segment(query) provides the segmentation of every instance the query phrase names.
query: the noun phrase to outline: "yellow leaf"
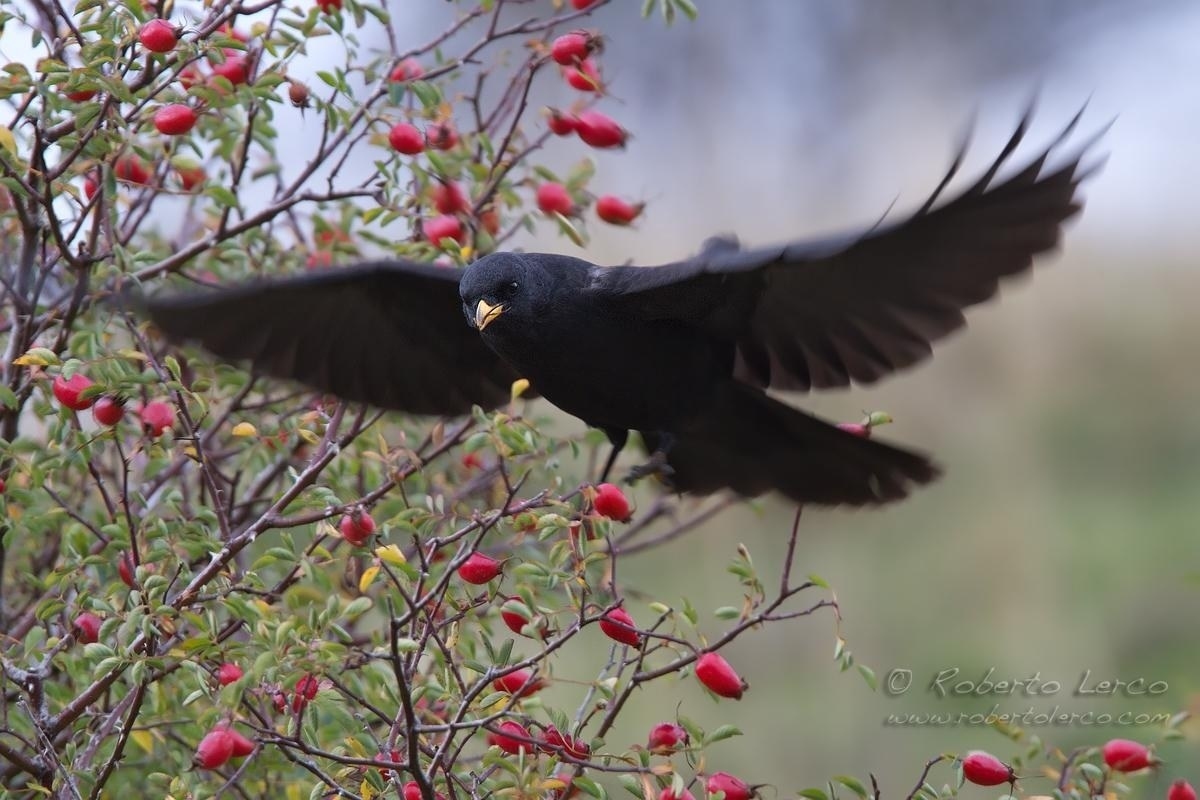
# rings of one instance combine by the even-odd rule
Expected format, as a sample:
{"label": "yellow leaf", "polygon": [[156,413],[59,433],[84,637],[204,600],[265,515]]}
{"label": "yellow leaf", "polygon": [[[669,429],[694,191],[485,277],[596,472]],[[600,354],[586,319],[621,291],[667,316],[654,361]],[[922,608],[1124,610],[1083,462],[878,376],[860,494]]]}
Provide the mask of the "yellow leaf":
{"label": "yellow leaf", "polygon": [[125,359],[145,362],[149,360],[147,355],[140,351],[132,349],[121,349],[117,351],[117,355]]}
{"label": "yellow leaf", "polygon": [[401,566],[407,563],[407,560],[400,548],[395,544],[389,544],[389,545],[377,547],[374,551],[374,555],[386,563],[396,566]]}
{"label": "yellow leaf", "polygon": [[346,746],[354,756],[359,758],[363,758],[367,757],[367,752],[359,741],[351,736],[345,739]]}
{"label": "yellow leaf", "polygon": [[44,366],[61,363],[59,359],[54,352],[46,348],[36,347],[31,349],[18,358],[14,359],[14,364],[21,366]]}
{"label": "yellow leaf", "polygon": [[530,387],[530,383],[528,379],[523,378],[519,378],[511,385],[511,399],[514,401],[522,396]]}
{"label": "yellow leaf", "polygon": [[316,445],[320,443],[320,437],[312,431],[305,428],[300,428],[297,432],[300,437],[306,442],[311,445]]}
{"label": "yellow leaf", "polygon": [[232,430],[232,435],[236,437],[251,437],[257,435],[257,430],[254,425],[248,422],[241,422],[234,426]]}
{"label": "yellow leaf", "polygon": [[10,129],[6,126],[0,125],[0,146],[15,158],[17,155],[17,148],[14,136]]}
{"label": "yellow leaf", "polygon": [[368,780],[364,779],[360,785],[360,794],[363,800],[372,800],[376,795],[375,791]]}
{"label": "yellow leaf", "polygon": [[380,571],[380,566],[372,566],[365,569],[359,581],[358,586],[360,592],[365,593],[372,583]]}
{"label": "yellow leaf", "polygon": [[153,749],[153,736],[149,731],[143,730],[134,730],[130,735],[137,745],[143,749],[147,753],[151,753]]}

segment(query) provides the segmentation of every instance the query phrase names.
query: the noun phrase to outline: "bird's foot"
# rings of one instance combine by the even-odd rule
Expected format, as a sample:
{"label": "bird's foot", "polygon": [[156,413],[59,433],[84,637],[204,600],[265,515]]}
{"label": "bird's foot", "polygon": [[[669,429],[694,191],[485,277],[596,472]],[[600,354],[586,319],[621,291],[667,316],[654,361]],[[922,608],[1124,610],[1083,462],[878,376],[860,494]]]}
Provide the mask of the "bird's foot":
{"label": "bird's foot", "polygon": [[676,472],[667,462],[667,453],[657,449],[644,464],[637,465],[630,469],[625,478],[625,482],[631,485],[643,478],[653,476],[657,477],[669,486],[672,477]]}

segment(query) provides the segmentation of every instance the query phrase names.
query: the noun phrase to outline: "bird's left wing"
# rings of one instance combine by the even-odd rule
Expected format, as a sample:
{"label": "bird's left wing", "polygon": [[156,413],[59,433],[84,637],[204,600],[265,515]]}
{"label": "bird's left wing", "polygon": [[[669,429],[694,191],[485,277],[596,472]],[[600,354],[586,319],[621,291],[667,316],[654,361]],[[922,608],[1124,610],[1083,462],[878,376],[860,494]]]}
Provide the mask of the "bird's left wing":
{"label": "bird's left wing", "polygon": [[342,398],[418,414],[447,415],[467,413],[475,403],[490,408],[509,400],[511,384],[519,376],[493,353],[464,319],[458,292],[459,271],[392,260],[260,282],[230,289],[139,299],[136,303],[169,338],[178,341],[195,341],[225,360],[248,360],[257,371],[273,376],[291,379]]}
{"label": "bird's left wing", "polygon": [[932,343],[964,324],[963,309],[994,296],[1001,278],[1028,271],[1035,256],[1056,247],[1063,223],[1081,209],[1076,188],[1087,175],[1080,162],[1095,137],[1055,168],[1046,169],[1051,152],[1065,140],[1079,116],[1048,149],[1011,177],[997,181],[996,174],[1021,142],[1029,120],[1027,116],[985,175],[953,200],[937,205],[938,198],[960,166],[962,153],[927,202],[908,219],[850,235],[741,252],[720,239],[690,260],[654,268],[616,267],[593,269],[592,290],[597,300],[639,318],[681,320],[736,344],[736,377],[757,386],[793,390],[867,384],[928,357]]}

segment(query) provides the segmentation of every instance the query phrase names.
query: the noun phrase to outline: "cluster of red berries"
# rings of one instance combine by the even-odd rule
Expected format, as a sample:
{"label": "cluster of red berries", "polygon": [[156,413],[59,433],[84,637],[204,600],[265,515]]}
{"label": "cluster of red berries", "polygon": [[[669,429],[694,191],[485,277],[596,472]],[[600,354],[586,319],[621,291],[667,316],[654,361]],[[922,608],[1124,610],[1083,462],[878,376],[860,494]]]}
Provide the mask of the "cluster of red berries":
{"label": "cluster of red berries", "polygon": [[[584,30],[576,30],[557,37],[550,46],[549,55],[559,66],[568,85],[582,92],[603,93],[604,87],[595,57],[602,50],[603,40],[597,33]],[[621,148],[627,141],[630,135],[620,124],[606,114],[590,108],[571,113],[548,107],[545,111],[547,127],[556,136],[575,135],[588,146],[599,149]],[[642,213],[645,203],[631,203],[615,195],[607,194],[596,198],[595,212],[602,221],[619,226],[629,225]],[[537,202],[540,210],[547,214],[576,215],[577,207],[567,188],[555,181],[540,184],[537,193]]]}
{"label": "cluster of red berries", "polygon": [[[225,48],[210,59],[211,79],[219,90],[222,86],[219,78],[235,86],[250,83],[253,72],[252,55],[241,49]],[[150,121],[159,134],[172,137],[185,135],[193,129],[199,120],[198,107],[182,102],[175,102],[156,107]],[[146,52],[157,54],[174,52],[185,30],[165,19],[155,18],[144,23],[138,30],[138,42]],[[154,178],[155,169],[136,154],[121,154],[113,163],[114,175],[118,181],[137,186],[148,186]],[[181,165],[173,167],[179,184],[184,191],[193,191],[205,182],[207,174],[200,165]],[[184,92],[204,79],[197,64],[187,64],[175,76]],[[100,182],[95,173],[84,176],[83,189],[86,199],[91,200],[99,190]],[[65,93],[70,100],[78,102],[92,99],[98,92],[89,88]],[[243,43],[247,41],[246,36],[227,25],[219,33]]]}
{"label": "cluster of red berries", "polygon": [[[64,407],[74,411],[81,411],[91,408],[94,420],[100,425],[115,426],[124,418],[125,402],[122,398],[112,395],[99,395],[92,389],[94,382],[84,374],[77,372],[68,378],[60,374],[52,381],[52,392],[56,400]],[[166,402],[155,400],[143,404],[137,412],[144,431],[153,438],[158,437],[174,426],[175,412],[173,406]]]}
{"label": "cluster of red berries", "polygon": [[[1103,746],[1101,753],[1104,764],[1113,772],[1132,773],[1154,767],[1161,763],[1150,748],[1139,742],[1126,739],[1112,739]],[[976,750],[968,753],[960,760],[965,781],[982,786],[993,786],[1016,783],[1017,776],[1013,768],[990,753]],[[1196,800],[1196,791],[1186,780],[1175,780],[1168,790],[1166,800]]]}
{"label": "cluster of red berries", "polygon": [[196,767],[207,769],[216,769],[222,766],[232,758],[240,758],[250,755],[255,749],[254,743],[238,732],[230,724],[224,723],[218,725],[203,737],[197,747],[193,762]]}
{"label": "cluster of red berries", "polygon": [[524,725],[512,720],[507,720],[500,723],[495,729],[488,732],[487,739],[489,745],[495,746],[507,753],[517,755],[522,753],[533,755],[539,752],[562,755],[578,760],[586,760],[590,755],[590,745],[582,740],[573,737],[560,731],[553,725],[546,727],[540,737],[532,734]]}

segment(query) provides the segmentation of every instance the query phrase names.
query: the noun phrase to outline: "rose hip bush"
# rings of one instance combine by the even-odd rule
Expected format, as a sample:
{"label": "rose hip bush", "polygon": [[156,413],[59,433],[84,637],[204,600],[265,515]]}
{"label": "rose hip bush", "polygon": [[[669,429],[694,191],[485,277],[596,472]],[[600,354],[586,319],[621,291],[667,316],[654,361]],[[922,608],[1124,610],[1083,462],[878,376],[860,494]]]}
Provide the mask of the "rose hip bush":
{"label": "rose hip bush", "polygon": [[[345,0],[174,3],[32,0],[0,6],[4,59],[0,93],[0,258],[5,276],[0,321],[4,347],[0,393],[0,686],[0,788],[13,796],[403,797],[407,800],[512,795],[557,798],[627,791],[650,800],[715,793],[742,800],[772,778],[718,771],[719,742],[740,732],[730,724],[705,732],[671,707],[642,743],[607,740],[626,702],[653,681],[699,680],[716,697],[739,698],[754,681],[717,652],[750,629],[839,607],[821,578],[792,576],[800,519],[790,532],[788,561],[768,577],[740,547],[729,568],[741,604],[703,613],[688,602],[625,592],[617,562],[677,539],[732,503],[727,497],[696,503],[587,482],[575,456],[595,455],[595,436],[549,437],[526,415],[519,381],[509,407],[457,420],[427,421],[351,406],[168,348],[113,300],[123,289],[176,290],[388,256],[438,261],[449,270],[509,242],[518,231],[547,224],[582,246],[589,225],[635,223],[645,204],[593,191],[593,152],[618,149],[629,139],[605,79],[603,32],[587,26],[607,0],[493,0],[426,4],[448,20],[434,39],[411,42],[387,5]],[[1069,757],[1058,788],[1079,796],[1102,793],[1116,771],[1098,748]],[[1022,778],[1031,759],[1058,757],[1036,741],[1014,767],[984,753],[957,756],[960,780]],[[587,627],[608,637],[587,674],[563,674],[557,656],[589,645]],[[541,146],[553,136],[575,136],[578,160],[564,172],[540,161]],[[577,97],[569,108],[540,108],[534,101],[543,83],[565,83]],[[863,782],[844,776],[805,797],[869,793]],[[695,16],[689,0],[649,0],[642,11]],[[856,665],[839,634],[835,654],[843,670]],[[560,681],[567,703],[542,699]]]}

